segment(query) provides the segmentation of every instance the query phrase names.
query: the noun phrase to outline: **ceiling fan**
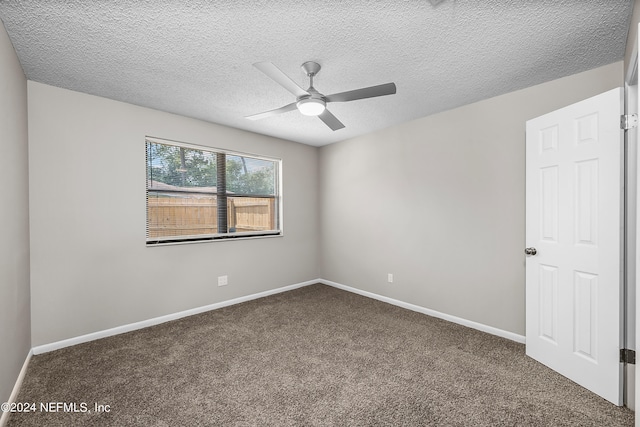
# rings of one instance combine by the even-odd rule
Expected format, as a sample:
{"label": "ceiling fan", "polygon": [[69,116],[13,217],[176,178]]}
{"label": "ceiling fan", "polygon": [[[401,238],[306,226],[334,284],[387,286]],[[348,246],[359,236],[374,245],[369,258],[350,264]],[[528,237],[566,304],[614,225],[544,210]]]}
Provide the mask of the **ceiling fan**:
{"label": "ceiling fan", "polygon": [[310,80],[309,88],[305,90],[299,86],[278,68],[270,62],[259,62],[252,65],[296,96],[296,101],[292,103],[276,109],[253,115],[246,116],[247,119],[256,120],[291,111],[297,108],[302,114],[310,116],[317,116],[330,128],[335,131],[346,127],[333,114],[326,109],[326,104],[332,102],[345,102],[393,94],[397,93],[395,83],[389,83],[324,96],[313,87],[313,78],[320,71],[321,67],[318,63],[311,61],[303,63],[301,67]]}

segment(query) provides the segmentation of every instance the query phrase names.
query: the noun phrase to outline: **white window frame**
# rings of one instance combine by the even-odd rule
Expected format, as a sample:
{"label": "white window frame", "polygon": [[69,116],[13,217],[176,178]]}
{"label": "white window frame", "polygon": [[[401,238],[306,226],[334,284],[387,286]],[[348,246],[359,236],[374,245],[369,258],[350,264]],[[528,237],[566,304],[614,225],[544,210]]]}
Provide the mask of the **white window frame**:
{"label": "white window frame", "polygon": [[[238,240],[279,237],[283,237],[283,208],[282,185],[282,159],[250,153],[235,151],[208,146],[199,145],[150,136],[145,136],[145,143],[145,234],[147,247],[220,241]],[[149,192],[147,170],[147,143],[153,143],[196,150],[218,154],[218,153],[233,156],[237,156],[275,162],[276,176],[275,195],[258,195],[254,197],[273,197],[275,201],[275,218],[276,230],[219,233],[202,235],[191,235],[148,238],[148,231],[149,222],[148,213],[148,198]],[[227,193],[227,197],[253,197],[250,195],[235,195]]]}

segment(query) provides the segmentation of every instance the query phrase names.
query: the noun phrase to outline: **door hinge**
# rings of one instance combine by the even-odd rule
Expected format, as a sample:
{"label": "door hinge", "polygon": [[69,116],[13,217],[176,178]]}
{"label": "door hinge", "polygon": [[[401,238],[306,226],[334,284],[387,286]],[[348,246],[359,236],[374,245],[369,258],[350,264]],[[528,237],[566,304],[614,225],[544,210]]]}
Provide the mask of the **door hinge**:
{"label": "door hinge", "polygon": [[626,349],[620,349],[620,362],[623,363],[631,364],[635,364],[635,352],[634,350]]}
{"label": "door hinge", "polygon": [[629,115],[621,115],[620,118],[620,125],[621,129],[626,130],[632,129],[637,127],[638,123],[638,115],[636,114],[631,114]]}

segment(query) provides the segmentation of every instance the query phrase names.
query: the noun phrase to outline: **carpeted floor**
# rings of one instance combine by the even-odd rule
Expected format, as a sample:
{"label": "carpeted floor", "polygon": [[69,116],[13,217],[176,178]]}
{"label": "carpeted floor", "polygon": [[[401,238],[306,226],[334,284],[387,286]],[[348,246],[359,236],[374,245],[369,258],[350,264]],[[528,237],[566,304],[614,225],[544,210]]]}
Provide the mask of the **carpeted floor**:
{"label": "carpeted floor", "polygon": [[[36,403],[36,412],[12,414],[8,426],[250,426],[258,425],[351,426],[633,426],[634,412],[615,406],[525,356],[521,344],[330,287],[318,284],[136,331],[32,357],[18,400]],[[75,404],[77,412],[66,412],[62,403]],[[108,406],[110,412],[95,412],[95,404]],[[60,412],[41,411],[42,402]]]}

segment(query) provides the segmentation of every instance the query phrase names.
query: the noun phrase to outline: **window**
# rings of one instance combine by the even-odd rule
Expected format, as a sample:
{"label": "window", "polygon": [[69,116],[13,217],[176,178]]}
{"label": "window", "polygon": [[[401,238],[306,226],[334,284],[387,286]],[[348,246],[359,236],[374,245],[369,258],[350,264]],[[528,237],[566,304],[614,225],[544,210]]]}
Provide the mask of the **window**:
{"label": "window", "polygon": [[279,182],[281,164],[280,160],[172,142],[148,137],[146,141],[147,245],[167,243],[200,241],[247,237],[272,236],[281,234]]}

